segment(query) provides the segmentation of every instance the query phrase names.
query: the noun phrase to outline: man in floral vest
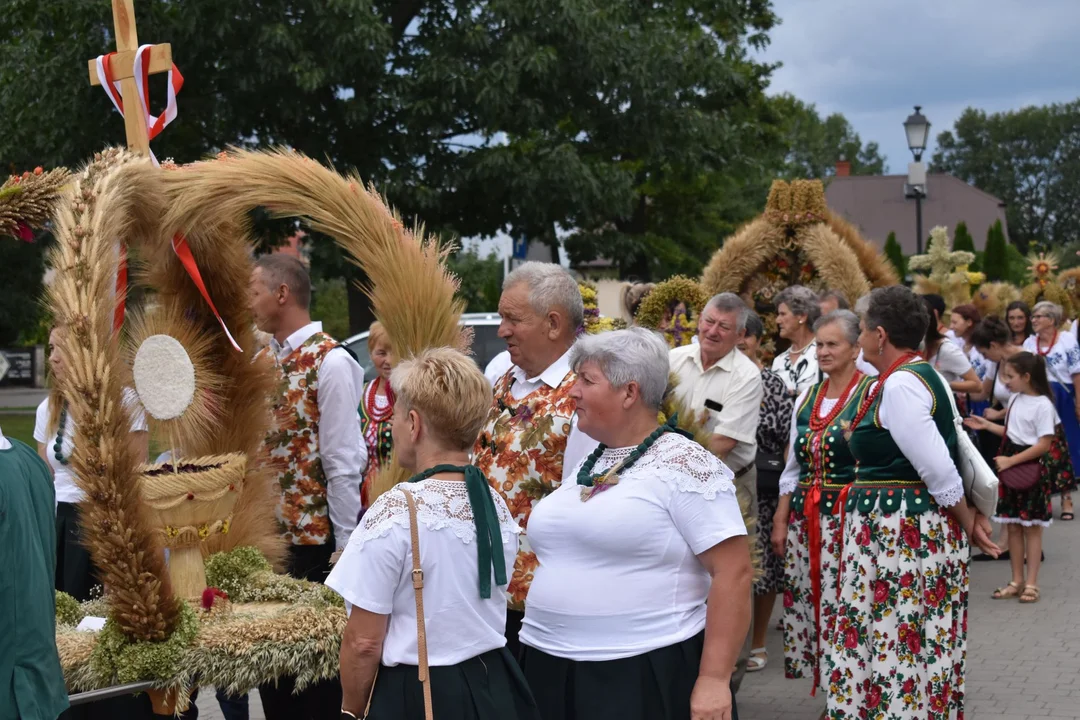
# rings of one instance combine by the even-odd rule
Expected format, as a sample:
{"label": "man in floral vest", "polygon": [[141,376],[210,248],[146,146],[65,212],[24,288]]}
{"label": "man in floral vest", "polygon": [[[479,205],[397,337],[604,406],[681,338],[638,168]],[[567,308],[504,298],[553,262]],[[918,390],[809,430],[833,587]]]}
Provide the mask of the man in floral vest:
{"label": "man in floral vest", "polygon": [[499,304],[500,323],[499,336],[506,341],[513,365],[493,385],[493,406],[474,448],[474,462],[501,493],[523,531],[514,570],[507,589],[510,598],[506,633],[509,650],[517,657],[519,653],[518,633],[523,618],[526,598],[537,562],[527,540],[527,524],[533,505],[559,486],[597,445],[591,438],[577,430],[574,417],[576,406],[568,393],[576,378],[569,365],[570,350],[584,319],[584,309],[577,282],[567,270],[555,264],[528,261],[506,276]]}
{"label": "man in floral vest", "polygon": [[[288,543],[287,572],[294,577],[322,583],[329,572],[332,553],[347,544],[360,512],[360,482],[367,460],[358,413],[364,378],[362,369],[346,350],[322,330],[322,323],[311,321],[309,309],[311,289],[307,270],[297,258],[276,253],[257,260],[250,283],[251,305],[257,327],[272,336],[267,350],[281,376],[281,392],[274,402],[273,426],[264,444],[281,488],[275,515],[282,534]],[[293,695],[293,678],[280,678],[277,684],[260,687],[267,719],[303,720],[337,716],[342,698],[338,679],[321,683]]]}

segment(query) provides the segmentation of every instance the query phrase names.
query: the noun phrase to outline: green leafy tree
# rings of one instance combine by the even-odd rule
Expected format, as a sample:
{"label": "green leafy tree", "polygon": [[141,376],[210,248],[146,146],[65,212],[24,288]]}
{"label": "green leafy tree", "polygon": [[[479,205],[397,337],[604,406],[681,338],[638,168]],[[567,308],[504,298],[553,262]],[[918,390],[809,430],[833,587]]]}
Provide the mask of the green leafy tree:
{"label": "green leafy tree", "polygon": [[884,252],[887,258],[896,270],[899,277],[903,280],[906,276],[907,266],[907,262],[900,245],[896,238],[895,232],[891,231],[888,235],[884,247]]}
{"label": "green leafy tree", "polygon": [[988,231],[982,266],[982,271],[986,274],[988,281],[1002,281],[1006,280],[1013,282],[1009,277],[1009,269],[1007,259],[1007,245],[1001,223],[998,219]]}
{"label": "green leafy tree", "polygon": [[934,171],[952,174],[1005,201],[1010,237],[1022,253],[1028,252],[1030,243],[1041,239],[1051,246],[1063,246],[1080,235],[1080,99],[1069,103],[1024,108],[1020,110],[990,114],[970,107],[963,112],[952,130],[939,134],[933,161]]}
{"label": "green leafy tree", "polygon": [[0,294],[0,347],[38,339],[39,329],[44,312],[44,307],[40,300],[41,285],[45,267],[45,255],[46,243],[42,240],[30,243],[10,237],[0,236],[0,267],[5,268],[3,290]]}
{"label": "green leafy tree", "polygon": [[349,319],[348,296],[345,280],[341,278],[315,279],[313,286],[311,314],[313,320],[322,322],[325,331],[333,337],[339,340],[343,340],[350,336]]}
{"label": "green leafy tree", "polygon": [[449,268],[459,277],[460,285],[458,295],[466,301],[466,312],[497,312],[501,292],[503,273],[503,263],[493,252],[485,258],[470,250],[461,250],[449,259]]}
{"label": "green leafy tree", "polygon": [[[755,59],[777,19],[768,0],[690,0],[673,3],[600,3],[584,0],[334,0],[185,0],[143,0],[137,5],[140,38],[170,43],[185,78],[178,119],[153,143],[156,155],[187,162],[230,145],[287,145],[360,174],[377,185],[406,216],[420,216],[432,231],[447,237],[491,236],[498,232],[555,245],[560,232],[571,231],[570,252],[611,254],[625,271],[643,275],[704,260],[702,246],[717,243],[718,231],[744,220],[750,206],[721,197],[735,187],[763,184],[760,148],[773,142],[764,93],[772,67]],[[12,0],[0,16],[0,166],[77,165],[106,143],[123,143],[123,125],[100,88],[89,87],[85,60],[112,49],[111,15],[106,5],[76,0]],[[327,252],[328,273],[349,279],[351,329],[367,324],[354,280],[341,258]],[[164,97],[163,76],[151,82],[155,102]],[[709,189],[686,195],[685,187]]]}
{"label": "green leafy tree", "polygon": [[834,174],[836,164],[841,158],[850,162],[852,175],[880,175],[886,172],[886,158],[882,155],[876,142],[864,143],[846,118],[837,112],[822,119],[813,104],[808,104],[789,94],[782,94],[771,99],[776,114],[781,141],[780,146],[784,153],[778,174],[788,178],[825,178]]}
{"label": "green leafy tree", "polygon": [[953,249],[957,251],[962,251],[975,252],[975,247],[973,239],[967,227],[966,222],[960,220],[955,227],[953,235]]}

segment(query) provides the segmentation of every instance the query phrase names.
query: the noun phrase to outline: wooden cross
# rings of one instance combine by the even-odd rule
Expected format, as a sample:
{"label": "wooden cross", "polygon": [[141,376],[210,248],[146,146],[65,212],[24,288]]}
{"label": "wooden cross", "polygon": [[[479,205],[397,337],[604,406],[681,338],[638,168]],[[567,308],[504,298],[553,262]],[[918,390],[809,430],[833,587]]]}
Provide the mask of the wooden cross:
{"label": "wooden cross", "polygon": [[[114,79],[120,81],[124,112],[126,138],[129,149],[149,155],[149,138],[145,114],[142,110],[134,74],[135,55],[139,46],[133,4],[133,0],[112,0],[112,6],[117,52],[111,59],[111,71]],[[172,65],[171,48],[169,44],[152,45],[149,55],[149,74],[156,74],[168,71]],[[101,83],[97,74],[96,59],[90,59],[88,63],[91,86],[99,86]]]}

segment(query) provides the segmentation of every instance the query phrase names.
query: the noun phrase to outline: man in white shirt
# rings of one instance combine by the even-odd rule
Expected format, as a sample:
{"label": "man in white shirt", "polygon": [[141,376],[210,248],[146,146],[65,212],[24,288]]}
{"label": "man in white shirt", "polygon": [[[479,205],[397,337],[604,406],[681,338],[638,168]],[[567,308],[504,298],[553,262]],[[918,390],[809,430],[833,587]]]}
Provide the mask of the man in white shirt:
{"label": "man in white shirt", "polygon": [[576,378],[569,365],[569,354],[584,319],[584,309],[576,279],[560,265],[528,261],[506,276],[499,305],[501,320],[498,335],[506,341],[512,365],[495,383],[492,409],[474,448],[474,464],[482,470],[492,485],[502,493],[522,531],[514,575],[507,590],[509,597],[507,624],[508,648],[517,656],[519,649],[517,637],[536,560],[527,539],[527,524],[533,505],[570,478],[577,466],[598,444],[576,428],[576,404],[569,394]]}
{"label": "man in white shirt", "polygon": [[[279,482],[281,495],[275,512],[280,531],[289,544],[287,562],[289,575],[317,582],[325,581],[334,551],[347,545],[360,511],[360,483],[367,460],[358,411],[363,388],[363,371],[350,354],[322,330],[321,323],[311,321],[309,309],[311,290],[307,270],[297,258],[276,253],[259,259],[252,273],[250,287],[252,312],[259,329],[272,335],[268,351],[282,380],[282,390],[274,405],[273,427],[266,441],[266,449]],[[281,678],[277,684],[260,687],[267,720],[320,718],[335,716],[340,708],[341,690],[337,680],[323,682],[293,695],[293,678]]]}
{"label": "man in white shirt", "polygon": [[[709,448],[735,472],[735,485],[740,504],[756,518],[757,506],[756,435],[763,393],[760,369],[735,347],[745,336],[746,324],[750,311],[742,299],[732,293],[722,293],[710,299],[698,320],[698,343],[670,350],[670,370],[679,377],[676,391],[691,410],[706,413],[706,428],[711,433]],[[732,681],[733,692],[738,688],[745,666],[749,648],[745,646]],[[756,542],[756,534],[749,537],[751,543]]]}

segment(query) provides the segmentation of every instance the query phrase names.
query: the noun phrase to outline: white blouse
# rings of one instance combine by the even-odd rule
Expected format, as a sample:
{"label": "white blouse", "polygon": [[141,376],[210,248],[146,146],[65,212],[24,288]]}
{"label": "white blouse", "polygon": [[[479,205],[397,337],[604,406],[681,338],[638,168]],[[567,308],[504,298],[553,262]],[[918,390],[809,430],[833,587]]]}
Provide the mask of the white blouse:
{"label": "white blouse", "polygon": [[890,376],[882,389],[878,416],[881,426],[889,431],[895,444],[916,470],[939,506],[945,508],[955,505],[964,497],[963,483],[947,447],[932,417],[933,397],[921,380],[913,372],[899,371]]}
{"label": "white blouse", "polygon": [[972,369],[972,364],[962,347],[955,342],[943,338],[935,355],[927,360],[950,383],[962,380],[967,371]]}
{"label": "white blouse", "polygon": [[994,363],[986,359],[978,349],[973,346],[966,352],[971,366],[975,370],[976,374],[980,381],[992,376],[995,368]]}
{"label": "white blouse", "polygon": [[[37,407],[33,434],[35,441],[45,446],[49,466],[53,473],[56,503],[78,503],[85,499],[85,494],[78,486],[70,465],[64,465],[56,459],[55,446],[58,428],[49,433],[48,424],[50,412],[50,400],[47,396]],[[124,405],[131,416],[131,432],[144,432],[148,430],[147,422],[144,411],[135,391],[126,387],[123,394]],[[66,418],[60,454],[66,459],[70,458],[74,449],[75,422],[70,412]]]}
{"label": "white blouse", "polygon": [[811,342],[793,365],[790,356],[790,347],[774,358],[771,369],[776,374],[780,376],[791,395],[797,395],[813,385],[820,380],[820,372],[816,354],[816,340]]}
{"label": "white blouse", "polygon": [[[1076,336],[1068,332],[1058,332],[1056,341],[1044,358],[1046,362],[1048,378],[1051,382],[1067,385],[1073,385],[1072,375],[1080,374],[1080,346],[1077,341]],[[1023,349],[1029,352],[1039,354],[1040,342],[1037,335],[1031,335],[1023,342]]]}
{"label": "white blouse", "polygon": [[1013,394],[1007,388],[1001,378],[1000,365],[995,378],[993,392],[995,401],[1003,408],[1007,408]]}
{"label": "white blouse", "polygon": [[[700,632],[705,626],[707,598],[712,580],[696,556],[730,538],[747,534],[730,471],[719,459],[695,442],[677,434],[665,433],[632,467],[619,475],[620,480],[583,502],[580,485],[567,481],[533,508],[528,527],[529,537],[539,563],[529,592],[520,642],[557,657],[583,661],[602,661],[635,656],[684,641]],[[635,448],[605,449],[592,471],[605,471],[627,457]]]}
{"label": "white blouse", "polygon": [[1056,426],[1060,421],[1054,405],[1050,399],[1041,395],[1033,395],[1017,394],[1010,402],[1006,426],[1009,440],[1019,445],[1028,446],[1035,445],[1041,438],[1054,435]]}
{"label": "white blouse", "polygon": [[[806,400],[809,389],[802,392],[793,407],[790,429],[787,460],[779,481],[779,492],[781,496],[793,493],[797,486],[801,471],[797,456],[797,452],[794,450],[799,431],[797,420],[800,408]],[[819,410],[819,418],[825,418],[833,409],[840,398],[822,398],[821,406]]]}
{"label": "white blouse", "polygon": [[[504,647],[507,594],[492,580],[491,598],[480,598],[476,538],[473,513],[465,482],[429,479],[408,485],[416,500],[421,564],[424,574],[423,594],[429,662],[430,666],[451,666],[491,650]],[[363,517],[325,583],[345,599],[348,612],[355,606],[376,614],[390,616],[381,659],[384,666],[418,665],[415,594],[412,583],[412,558],[409,515],[404,494],[398,486],[379,497]],[[512,577],[520,531],[501,496],[491,488],[500,527],[507,578]]]}

